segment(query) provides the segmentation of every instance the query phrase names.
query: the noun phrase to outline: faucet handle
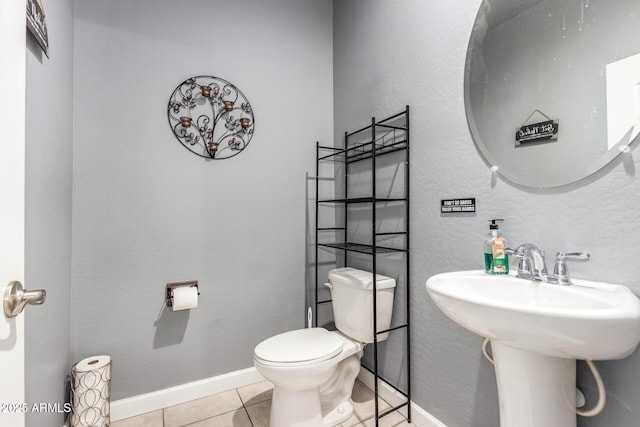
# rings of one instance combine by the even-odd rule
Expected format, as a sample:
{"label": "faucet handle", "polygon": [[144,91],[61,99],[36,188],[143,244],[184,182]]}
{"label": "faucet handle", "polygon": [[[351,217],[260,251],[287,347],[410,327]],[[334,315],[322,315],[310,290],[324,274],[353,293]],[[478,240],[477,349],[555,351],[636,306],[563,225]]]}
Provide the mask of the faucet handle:
{"label": "faucet handle", "polygon": [[587,261],[591,258],[589,253],[581,252],[574,252],[568,253],[558,252],[556,255],[557,258],[563,257],[565,260],[578,261]]}
{"label": "faucet handle", "polygon": [[554,276],[558,284],[563,285],[570,285],[571,283],[567,266],[566,261],[588,261],[590,257],[589,253],[579,252],[574,252],[568,253],[558,252],[556,255],[556,260],[554,268]]}

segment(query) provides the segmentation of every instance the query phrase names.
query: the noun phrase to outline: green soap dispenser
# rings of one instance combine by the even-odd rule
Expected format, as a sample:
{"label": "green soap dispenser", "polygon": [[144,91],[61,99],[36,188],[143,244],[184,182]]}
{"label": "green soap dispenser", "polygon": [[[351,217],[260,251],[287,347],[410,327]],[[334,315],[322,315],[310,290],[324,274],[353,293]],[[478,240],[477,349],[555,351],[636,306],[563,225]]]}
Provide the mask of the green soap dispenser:
{"label": "green soap dispenser", "polygon": [[503,219],[492,219],[489,226],[490,232],[489,239],[484,242],[485,273],[500,275],[509,273],[509,268],[508,255],[505,250],[507,246],[506,240],[501,236],[501,232],[498,223],[503,222]]}

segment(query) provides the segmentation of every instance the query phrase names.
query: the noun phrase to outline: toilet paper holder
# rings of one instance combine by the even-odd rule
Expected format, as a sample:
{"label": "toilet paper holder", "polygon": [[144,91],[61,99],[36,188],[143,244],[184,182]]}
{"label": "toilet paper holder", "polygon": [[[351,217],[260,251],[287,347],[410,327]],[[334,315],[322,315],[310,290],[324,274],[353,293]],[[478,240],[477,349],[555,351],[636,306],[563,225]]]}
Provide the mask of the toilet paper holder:
{"label": "toilet paper holder", "polygon": [[[173,307],[173,289],[180,287],[190,287],[194,286],[198,289],[198,281],[187,281],[185,282],[168,283],[166,286],[166,303],[167,307]],[[200,295],[199,290],[197,295]]]}

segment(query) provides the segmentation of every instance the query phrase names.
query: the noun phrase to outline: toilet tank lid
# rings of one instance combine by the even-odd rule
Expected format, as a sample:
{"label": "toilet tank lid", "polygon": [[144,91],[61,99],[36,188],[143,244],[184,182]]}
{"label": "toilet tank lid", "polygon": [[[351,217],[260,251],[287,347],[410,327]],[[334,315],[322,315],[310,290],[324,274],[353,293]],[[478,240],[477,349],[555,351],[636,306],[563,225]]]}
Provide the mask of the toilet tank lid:
{"label": "toilet tank lid", "polygon": [[[373,291],[373,273],[349,267],[344,267],[331,270],[328,276],[330,282],[334,284],[339,284],[359,289]],[[396,281],[392,278],[378,274],[376,274],[376,289],[378,290],[392,288],[396,286]]]}

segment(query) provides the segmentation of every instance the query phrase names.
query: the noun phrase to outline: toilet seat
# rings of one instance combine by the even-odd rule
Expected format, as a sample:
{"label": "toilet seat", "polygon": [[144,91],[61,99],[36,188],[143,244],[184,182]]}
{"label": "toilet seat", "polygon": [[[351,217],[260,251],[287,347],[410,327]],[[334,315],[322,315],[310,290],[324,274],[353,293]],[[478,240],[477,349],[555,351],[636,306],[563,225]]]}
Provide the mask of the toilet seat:
{"label": "toilet seat", "polygon": [[341,353],[344,341],[338,334],[330,332],[323,328],[306,328],[283,333],[267,339],[256,346],[254,356],[255,360],[265,365],[278,366],[302,366],[321,362],[332,358]]}

